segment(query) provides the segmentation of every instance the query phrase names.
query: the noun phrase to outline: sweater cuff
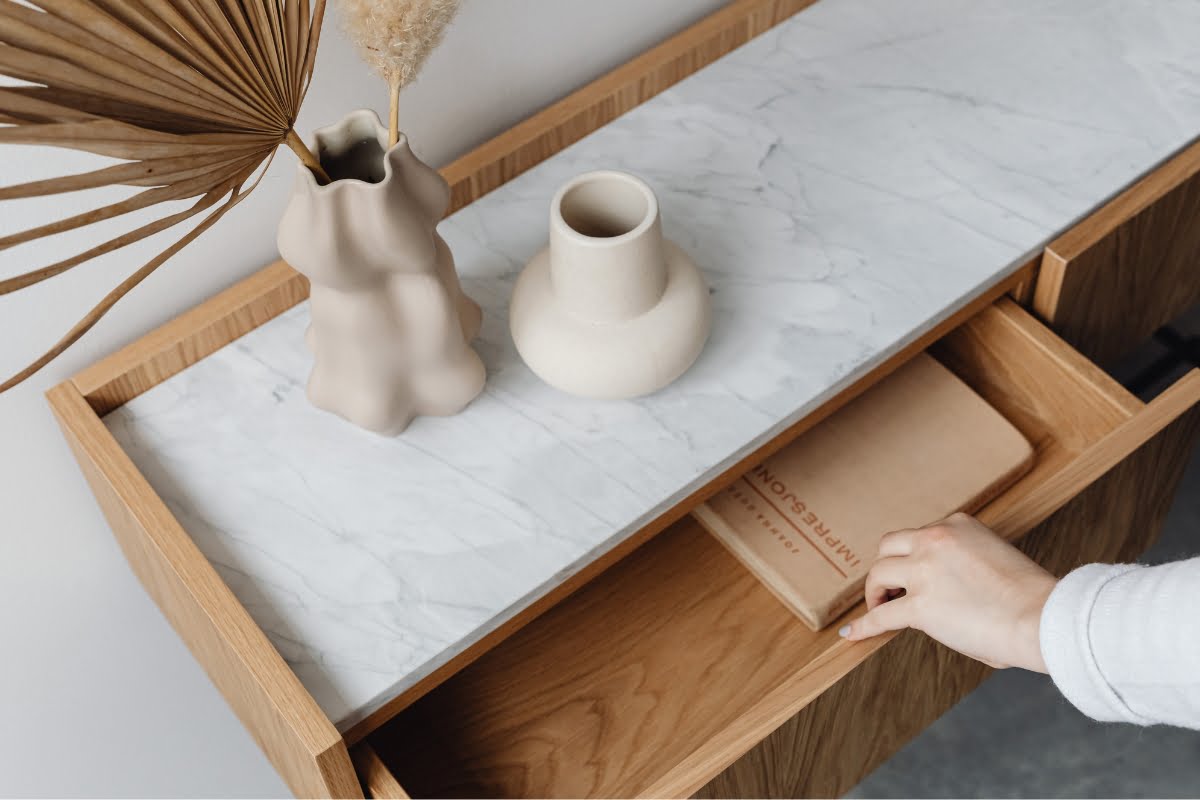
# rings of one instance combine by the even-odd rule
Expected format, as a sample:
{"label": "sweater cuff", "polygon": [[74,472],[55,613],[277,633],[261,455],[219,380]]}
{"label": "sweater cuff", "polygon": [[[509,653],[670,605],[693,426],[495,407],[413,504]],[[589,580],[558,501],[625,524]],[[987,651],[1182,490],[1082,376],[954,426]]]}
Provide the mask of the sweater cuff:
{"label": "sweater cuff", "polygon": [[1044,661],[1051,677],[1062,694],[1081,712],[1097,721],[1114,721],[1147,724],[1131,711],[1112,688],[1100,669],[1090,643],[1090,628],[1093,609],[1100,591],[1109,581],[1138,567],[1134,565],[1089,564],[1075,570],[1059,581],[1046,602],[1040,620],[1039,640]]}

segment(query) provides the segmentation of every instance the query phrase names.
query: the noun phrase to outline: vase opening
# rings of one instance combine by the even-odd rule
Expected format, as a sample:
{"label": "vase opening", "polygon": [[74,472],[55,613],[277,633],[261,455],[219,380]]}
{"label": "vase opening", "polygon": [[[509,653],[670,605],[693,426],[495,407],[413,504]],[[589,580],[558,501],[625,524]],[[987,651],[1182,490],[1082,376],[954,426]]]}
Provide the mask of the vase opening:
{"label": "vase opening", "polygon": [[348,147],[338,150],[323,148],[319,155],[319,159],[332,181],[343,180],[357,180],[373,184],[381,182],[385,178],[384,161],[384,150],[376,138],[372,136],[351,142]]}
{"label": "vase opening", "polygon": [[651,202],[644,187],[619,175],[598,175],[578,183],[563,194],[559,206],[559,212],[563,220],[570,229],[584,237],[603,239],[615,238],[627,234],[641,226],[653,212]]}

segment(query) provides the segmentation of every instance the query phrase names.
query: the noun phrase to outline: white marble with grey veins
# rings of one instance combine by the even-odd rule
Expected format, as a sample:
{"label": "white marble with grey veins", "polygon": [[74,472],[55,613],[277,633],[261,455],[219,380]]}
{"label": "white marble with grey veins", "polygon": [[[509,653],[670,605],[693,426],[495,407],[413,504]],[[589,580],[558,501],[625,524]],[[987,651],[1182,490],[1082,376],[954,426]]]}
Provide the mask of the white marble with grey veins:
{"label": "white marble with grey veins", "polygon": [[[330,717],[344,730],[462,650],[600,554],[1009,273],[1049,239],[1200,133],[1200,2],[1181,0],[824,0],[449,219],[440,227],[456,254],[466,288],[486,309],[481,351],[490,372],[486,392],[459,417],[420,419],[398,440],[377,439],[309,406],[302,392],[310,361],[302,340],[308,309],[299,306],[107,416],[108,425]],[[659,194],[667,233],[691,254],[712,283],[715,319],[711,341],[695,367],[671,388],[636,402],[594,402],[570,398],[540,383],[519,361],[506,330],[505,305],[517,270],[545,242],[550,195],[569,176],[603,166],[643,175]]]}

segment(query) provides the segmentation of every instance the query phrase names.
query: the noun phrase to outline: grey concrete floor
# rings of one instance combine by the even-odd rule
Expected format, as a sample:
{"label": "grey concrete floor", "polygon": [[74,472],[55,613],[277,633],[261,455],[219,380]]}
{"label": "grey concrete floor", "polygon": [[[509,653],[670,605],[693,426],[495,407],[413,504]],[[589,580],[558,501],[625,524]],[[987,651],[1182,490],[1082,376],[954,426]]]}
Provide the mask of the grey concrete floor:
{"label": "grey concrete floor", "polygon": [[[1048,677],[1014,669],[998,672],[848,793],[847,798],[931,797],[1122,797],[1200,798],[1200,732],[1158,726],[1150,728],[1093,722],[1076,711],[1062,698]],[[1141,561],[1158,564],[1200,554],[1200,452],[1198,448],[1181,483],[1160,539]],[[1151,344],[1135,358],[1112,371],[1125,383],[1139,368],[1166,351],[1160,344]],[[1155,394],[1186,368],[1183,364],[1151,383],[1143,396]],[[1184,335],[1200,335],[1199,308],[1178,327]]]}

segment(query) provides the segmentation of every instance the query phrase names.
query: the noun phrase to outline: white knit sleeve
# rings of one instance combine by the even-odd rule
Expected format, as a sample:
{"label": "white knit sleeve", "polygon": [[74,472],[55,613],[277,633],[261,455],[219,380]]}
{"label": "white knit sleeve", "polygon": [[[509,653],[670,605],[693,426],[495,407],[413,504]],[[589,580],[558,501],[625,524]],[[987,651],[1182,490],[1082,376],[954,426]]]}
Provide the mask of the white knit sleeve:
{"label": "white knit sleeve", "polygon": [[1200,729],[1200,558],[1152,567],[1092,564],[1079,568],[1060,581],[1048,599],[1041,616],[1040,643],[1047,670],[1064,696],[1083,713],[1097,720],[1128,722],[1143,725],[1162,723]]}

